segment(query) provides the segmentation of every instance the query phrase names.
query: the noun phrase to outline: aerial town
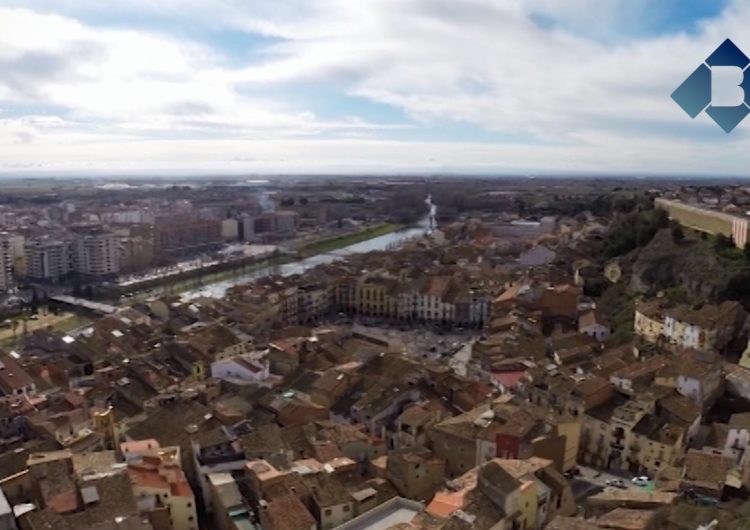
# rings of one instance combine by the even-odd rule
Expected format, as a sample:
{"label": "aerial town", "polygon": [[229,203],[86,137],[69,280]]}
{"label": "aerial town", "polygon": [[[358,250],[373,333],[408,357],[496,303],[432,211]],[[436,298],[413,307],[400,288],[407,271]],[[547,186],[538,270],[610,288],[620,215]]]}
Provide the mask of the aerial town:
{"label": "aerial town", "polygon": [[743,530],[750,518],[750,187],[731,181],[547,178],[366,177],[355,178],[16,179],[0,189],[0,530]]}

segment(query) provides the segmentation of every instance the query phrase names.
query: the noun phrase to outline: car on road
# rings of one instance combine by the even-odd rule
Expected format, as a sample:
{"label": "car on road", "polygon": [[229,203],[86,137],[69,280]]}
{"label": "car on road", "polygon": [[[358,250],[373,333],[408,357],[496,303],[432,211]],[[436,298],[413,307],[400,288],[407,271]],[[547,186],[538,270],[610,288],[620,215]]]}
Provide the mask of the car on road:
{"label": "car on road", "polygon": [[632,482],[634,485],[643,487],[644,486],[648,486],[649,482],[650,482],[648,477],[646,476],[637,476],[632,478]]}
{"label": "car on road", "polygon": [[621,479],[607,479],[605,483],[608,486],[622,489],[626,489],[627,488],[627,484]]}
{"label": "car on road", "polygon": [[700,495],[695,498],[696,505],[705,506],[716,506],[719,504],[717,499],[712,497],[704,496]]}

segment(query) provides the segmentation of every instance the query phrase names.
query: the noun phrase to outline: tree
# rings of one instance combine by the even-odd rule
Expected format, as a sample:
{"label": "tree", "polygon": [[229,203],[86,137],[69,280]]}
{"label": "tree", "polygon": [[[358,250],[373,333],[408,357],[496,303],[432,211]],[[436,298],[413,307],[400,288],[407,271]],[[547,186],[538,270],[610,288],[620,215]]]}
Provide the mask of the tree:
{"label": "tree", "polygon": [[523,199],[517,198],[515,201],[516,206],[517,210],[517,215],[520,217],[524,217],[526,212],[526,205]]}
{"label": "tree", "polygon": [[750,296],[750,273],[739,273],[732,277],[728,282],[723,294],[725,298],[732,300],[739,301],[747,300]]}
{"label": "tree", "polygon": [[750,502],[744,502],[737,510],[735,516],[735,521],[727,528],[730,530],[750,530]]}
{"label": "tree", "polygon": [[714,249],[717,251],[721,251],[731,247],[732,245],[731,239],[724,235],[720,233],[721,234],[717,234],[714,244]]}
{"label": "tree", "polygon": [[35,315],[38,311],[40,303],[39,295],[36,289],[37,288],[33,288],[32,293],[32,295],[30,303],[31,312]]}
{"label": "tree", "polygon": [[750,242],[749,242],[745,244],[743,251],[745,258],[749,263],[750,261]]}
{"label": "tree", "polygon": [[609,285],[609,282],[604,278],[593,278],[585,282],[583,287],[584,295],[592,297],[600,297],[604,292]]}
{"label": "tree", "polygon": [[672,237],[675,243],[680,243],[684,240],[685,236],[684,232],[681,226],[681,225],[678,224],[673,227],[672,232]]}

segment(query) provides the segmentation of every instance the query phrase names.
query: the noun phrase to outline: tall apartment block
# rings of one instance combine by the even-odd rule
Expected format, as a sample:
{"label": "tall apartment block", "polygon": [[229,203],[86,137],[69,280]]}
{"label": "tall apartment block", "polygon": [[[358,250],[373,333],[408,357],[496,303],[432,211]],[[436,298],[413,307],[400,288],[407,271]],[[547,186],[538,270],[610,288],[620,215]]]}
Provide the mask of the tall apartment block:
{"label": "tall apartment block", "polygon": [[72,271],[71,247],[68,241],[41,238],[27,241],[25,247],[26,275],[29,279],[51,282],[57,282]]}
{"label": "tall apartment block", "polygon": [[116,237],[112,234],[97,228],[93,229],[84,229],[76,232],[72,241],[71,257],[73,270],[81,275],[91,277],[100,277],[115,276],[119,271],[119,252]]}

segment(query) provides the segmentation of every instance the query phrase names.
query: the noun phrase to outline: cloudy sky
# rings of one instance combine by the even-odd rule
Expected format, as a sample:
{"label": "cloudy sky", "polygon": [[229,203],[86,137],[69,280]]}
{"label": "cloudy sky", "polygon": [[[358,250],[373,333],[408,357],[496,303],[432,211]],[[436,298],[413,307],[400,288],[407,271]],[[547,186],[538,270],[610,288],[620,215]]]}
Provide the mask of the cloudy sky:
{"label": "cloudy sky", "polygon": [[750,118],[727,135],[703,113],[692,121],[668,96],[727,37],[750,55],[750,0],[65,0],[0,0],[0,173],[46,172],[50,173],[325,172],[409,172],[706,174],[750,175]]}

